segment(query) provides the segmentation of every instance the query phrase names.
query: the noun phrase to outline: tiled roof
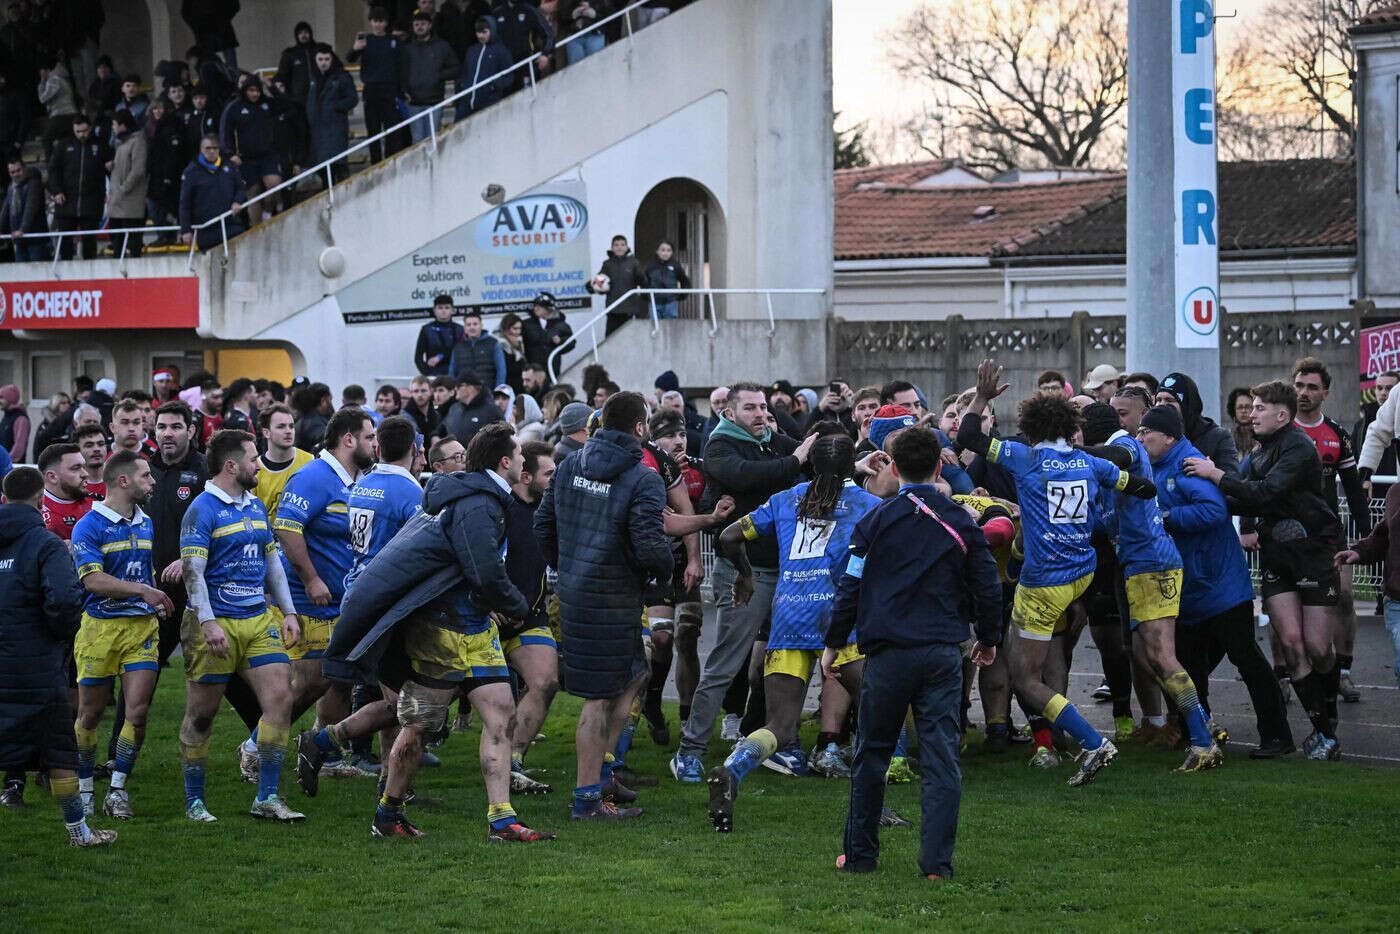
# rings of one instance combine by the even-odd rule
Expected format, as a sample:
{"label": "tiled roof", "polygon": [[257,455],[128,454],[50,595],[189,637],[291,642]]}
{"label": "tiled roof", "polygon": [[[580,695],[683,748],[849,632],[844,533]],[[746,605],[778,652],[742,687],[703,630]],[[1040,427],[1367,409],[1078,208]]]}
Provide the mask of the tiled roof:
{"label": "tiled roof", "polygon": [[[930,257],[1024,257],[1123,255],[1126,241],[1126,180],[1123,174],[1096,178],[1040,183],[975,186],[859,189],[837,183],[835,251],[837,260]],[[1222,251],[1279,248],[1310,249],[1355,248],[1355,168],[1352,162],[1325,160],[1290,160],[1271,162],[1222,163],[1218,168]]]}
{"label": "tiled roof", "polygon": [[1400,4],[1392,4],[1374,10],[1362,16],[1352,28],[1352,32],[1377,32],[1386,31],[1400,27]]}
{"label": "tiled roof", "polygon": [[892,165],[836,170],[835,175],[835,193],[837,200],[864,185],[904,187],[916,185],[919,181],[947,170],[956,164],[952,159],[931,159]]}

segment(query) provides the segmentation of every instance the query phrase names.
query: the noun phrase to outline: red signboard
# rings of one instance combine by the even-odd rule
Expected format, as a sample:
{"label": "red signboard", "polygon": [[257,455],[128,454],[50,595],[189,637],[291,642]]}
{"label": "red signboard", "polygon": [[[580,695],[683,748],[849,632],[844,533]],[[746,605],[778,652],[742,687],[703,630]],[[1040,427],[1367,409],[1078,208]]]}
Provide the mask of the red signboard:
{"label": "red signboard", "polygon": [[199,320],[198,278],[186,277],[0,282],[0,330],[195,328]]}

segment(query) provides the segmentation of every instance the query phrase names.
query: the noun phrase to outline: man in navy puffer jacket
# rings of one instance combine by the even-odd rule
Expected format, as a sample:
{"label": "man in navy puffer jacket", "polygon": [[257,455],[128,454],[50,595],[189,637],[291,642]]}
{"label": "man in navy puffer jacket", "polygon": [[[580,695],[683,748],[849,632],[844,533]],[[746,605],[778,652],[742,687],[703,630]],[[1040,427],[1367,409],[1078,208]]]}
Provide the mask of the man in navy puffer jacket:
{"label": "man in navy puffer jacket", "polygon": [[671,546],[663,527],[665,492],[659,476],[642,465],[641,437],[645,435],[647,413],[644,399],[638,393],[624,392],[610,396],[602,411],[602,429],[560,465],[536,512],[534,528],[547,562],[558,571],[565,689],[585,700],[577,728],[578,781],[572,815],[577,819],[614,819],[639,816],[640,808],[616,808],[614,800],[631,800],[631,793],[616,783],[603,761],[605,753],[614,747],[634,698],[649,669],[642,641],[641,618],[645,588],[650,579],[668,579],[672,572]]}

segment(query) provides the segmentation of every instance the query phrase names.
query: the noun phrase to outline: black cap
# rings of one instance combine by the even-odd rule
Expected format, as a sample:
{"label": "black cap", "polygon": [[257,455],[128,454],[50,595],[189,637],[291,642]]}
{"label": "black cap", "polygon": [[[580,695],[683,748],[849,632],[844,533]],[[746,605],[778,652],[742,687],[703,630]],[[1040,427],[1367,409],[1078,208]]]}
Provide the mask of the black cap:
{"label": "black cap", "polygon": [[781,393],[786,395],[790,398],[794,398],[796,392],[790,381],[781,379],[776,381],[769,387],[768,394],[770,396],[774,393]]}
{"label": "black cap", "polygon": [[1175,439],[1180,439],[1184,434],[1183,423],[1179,412],[1176,407],[1169,405],[1156,405],[1147,411],[1143,416],[1140,424],[1141,428],[1156,431]]}
{"label": "black cap", "polygon": [[538,292],[533,300],[533,305],[553,308],[556,303],[555,297],[551,292],[545,291]]}
{"label": "black cap", "polygon": [[484,389],[485,384],[481,378],[472,370],[468,370],[456,380],[455,386],[460,387],[464,385],[471,385]]}

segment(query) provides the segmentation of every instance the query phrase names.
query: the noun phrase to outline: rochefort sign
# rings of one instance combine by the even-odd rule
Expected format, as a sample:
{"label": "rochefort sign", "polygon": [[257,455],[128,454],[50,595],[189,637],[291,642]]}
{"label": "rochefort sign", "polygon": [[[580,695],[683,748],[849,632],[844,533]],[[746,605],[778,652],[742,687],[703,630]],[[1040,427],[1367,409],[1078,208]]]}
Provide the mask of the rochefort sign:
{"label": "rochefort sign", "polygon": [[1172,57],[1175,235],[1175,344],[1182,348],[1214,348],[1218,346],[1219,301],[1218,290],[1218,241],[1219,223],[1216,192],[1215,52],[1213,37],[1213,9],[1209,0],[1170,0],[1173,4]]}

